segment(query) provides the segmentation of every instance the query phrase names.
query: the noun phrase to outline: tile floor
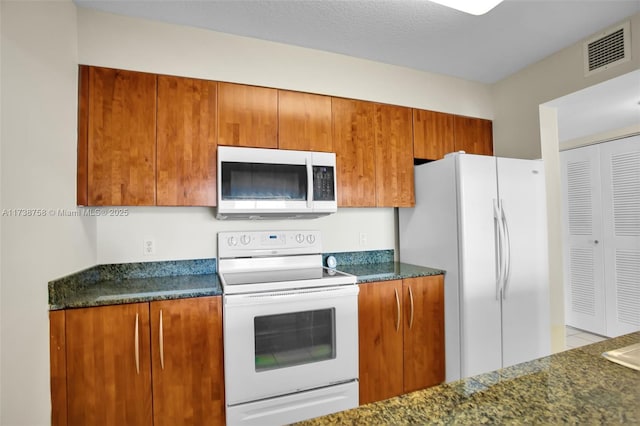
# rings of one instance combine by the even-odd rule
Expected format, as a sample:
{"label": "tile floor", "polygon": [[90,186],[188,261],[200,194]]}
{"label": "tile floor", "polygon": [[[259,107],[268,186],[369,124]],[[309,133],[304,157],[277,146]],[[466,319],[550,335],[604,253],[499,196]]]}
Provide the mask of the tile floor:
{"label": "tile floor", "polygon": [[608,339],[605,337],[601,336],[568,326],[566,326],[565,331],[566,335],[565,344],[567,350],[586,345],[593,343],[599,342]]}

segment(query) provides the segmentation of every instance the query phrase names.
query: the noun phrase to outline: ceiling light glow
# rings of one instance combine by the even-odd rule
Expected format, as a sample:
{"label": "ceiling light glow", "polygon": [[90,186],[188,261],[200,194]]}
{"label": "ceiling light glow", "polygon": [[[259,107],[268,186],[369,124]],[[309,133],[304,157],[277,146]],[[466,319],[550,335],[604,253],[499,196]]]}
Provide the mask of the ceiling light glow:
{"label": "ceiling light glow", "polygon": [[444,6],[459,10],[463,12],[475,15],[481,15],[486,13],[503,1],[504,0],[431,0],[432,2],[440,4]]}

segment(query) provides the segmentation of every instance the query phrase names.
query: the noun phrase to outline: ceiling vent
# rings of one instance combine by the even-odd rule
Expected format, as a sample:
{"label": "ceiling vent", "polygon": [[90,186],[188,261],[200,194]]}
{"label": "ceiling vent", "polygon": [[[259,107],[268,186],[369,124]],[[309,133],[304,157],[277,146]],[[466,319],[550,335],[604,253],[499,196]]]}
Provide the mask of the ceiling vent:
{"label": "ceiling vent", "polygon": [[603,71],[630,60],[630,26],[629,21],[612,28],[591,38],[584,43],[584,73],[585,77],[598,72]]}

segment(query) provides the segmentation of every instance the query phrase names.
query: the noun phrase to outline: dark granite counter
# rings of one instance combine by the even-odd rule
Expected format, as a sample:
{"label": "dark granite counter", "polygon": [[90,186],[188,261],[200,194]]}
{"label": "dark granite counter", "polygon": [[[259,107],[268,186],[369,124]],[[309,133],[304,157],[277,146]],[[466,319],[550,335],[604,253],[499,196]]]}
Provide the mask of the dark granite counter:
{"label": "dark granite counter", "polygon": [[367,283],[379,281],[383,281],[443,274],[443,270],[419,266],[397,262],[384,262],[382,263],[343,265],[338,265],[336,269],[357,276],[358,283]]}
{"label": "dark granite counter", "polygon": [[200,259],[196,260],[153,262],[106,265],[98,265],[57,280],[49,282],[49,304],[50,310],[120,304],[193,297],[220,295],[222,291],[216,272],[216,259]]}
{"label": "dark granite counter", "polygon": [[[203,296],[222,295],[222,288],[216,273],[217,267],[216,259],[199,259],[193,260],[169,261],[98,265],[56,280],[49,282],[49,304],[50,310],[108,305]],[[327,256],[332,255],[338,259],[338,270],[356,275],[359,283],[364,283],[442,274],[442,270],[422,267],[394,262],[394,250],[376,250],[378,251],[330,253],[324,255],[325,262]]]}
{"label": "dark granite counter", "polygon": [[614,424],[622,423],[640,424],[640,372],[611,362],[601,356],[603,352],[640,342],[640,331],[496,371],[449,383],[300,423],[302,425],[351,425],[458,424]]}

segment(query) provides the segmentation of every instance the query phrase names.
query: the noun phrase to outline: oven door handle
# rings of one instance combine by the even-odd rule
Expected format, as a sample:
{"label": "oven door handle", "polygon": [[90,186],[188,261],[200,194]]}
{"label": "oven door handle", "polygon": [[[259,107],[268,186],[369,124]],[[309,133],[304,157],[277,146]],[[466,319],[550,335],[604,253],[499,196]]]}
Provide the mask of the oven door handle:
{"label": "oven door handle", "polygon": [[353,296],[357,296],[360,288],[356,285],[345,285],[338,287],[332,287],[308,289],[290,290],[245,294],[224,295],[224,301],[225,305],[230,306],[253,305],[259,305],[271,303],[286,302],[294,300],[299,301],[325,299],[332,299],[338,297]]}

